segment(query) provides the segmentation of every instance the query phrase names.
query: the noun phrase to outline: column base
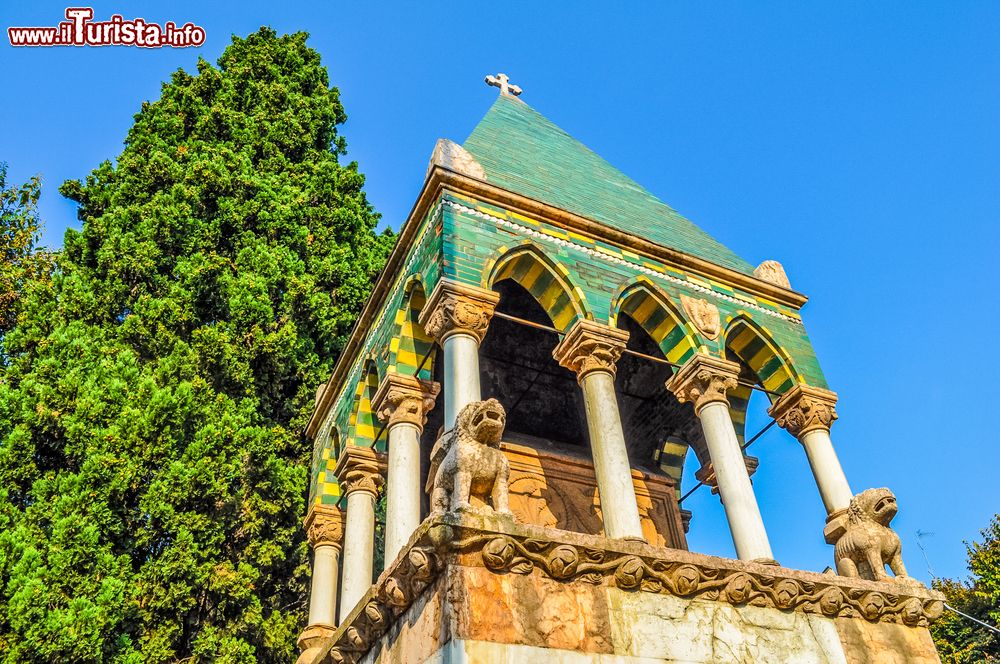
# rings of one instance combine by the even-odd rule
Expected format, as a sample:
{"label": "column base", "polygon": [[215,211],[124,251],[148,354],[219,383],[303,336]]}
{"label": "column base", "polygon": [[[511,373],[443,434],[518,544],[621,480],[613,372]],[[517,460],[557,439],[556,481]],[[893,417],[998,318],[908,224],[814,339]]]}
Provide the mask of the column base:
{"label": "column base", "polygon": [[846,531],[846,527],[848,519],[847,508],[831,512],[827,517],[825,526],[823,531],[824,539],[827,544],[834,545]]}
{"label": "column base", "polygon": [[314,624],[306,627],[298,638],[297,644],[301,652],[295,664],[312,664],[316,659],[324,650],[323,646],[325,641],[332,637],[336,630],[334,626],[322,624]]}
{"label": "column base", "polygon": [[746,561],[749,562],[763,565],[774,566],[781,566],[775,559],[771,558],[757,558]]}

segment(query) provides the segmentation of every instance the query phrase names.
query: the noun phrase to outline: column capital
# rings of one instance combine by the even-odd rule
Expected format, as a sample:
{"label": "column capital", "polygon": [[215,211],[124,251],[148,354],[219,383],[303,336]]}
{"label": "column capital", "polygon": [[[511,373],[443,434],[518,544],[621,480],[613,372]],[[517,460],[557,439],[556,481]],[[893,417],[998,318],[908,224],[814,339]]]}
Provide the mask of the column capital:
{"label": "column capital", "polygon": [[402,423],[412,424],[422,431],[427,419],[427,413],[433,408],[441,387],[437,382],[423,380],[391,371],[383,379],[373,399],[373,406],[379,418],[389,427]]}
{"label": "column capital", "polygon": [[317,546],[326,545],[334,546],[338,551],[342,549],[343,529],[343,514],[339,508],[327,505],[317,504],[310,507],[307,515],[303,523],[311,547],[315,549]]}
{"label": "column capital", "polygon": [[481,343],[500,297],[496,292],[471,286],[449,279],[441,278],[428,299],[419,316],[419,323],[423,326],[426,333],[441,343],[450,335],[460,333],[472,335]]}
{"label": "column capital", "polygon": [[383,459],[371,448],[350,446],[345,448],[337,462],[334,472],[346,496],[356,491],[368,492],[374,497],[378,496],[384,484],[384,475],[385,465]]}
{"label": "column capital", "polygon": [[797,384],[786,392],[769,408],[768,412],[780,426],[797,438],[811,431],[822,430],[829,432],[832,422],[838,418],[835,408],[838,398],[836,392],[801,384]]}
{"label": "column capital", "polygon": [[728,404],[727,391],[737,386],[740,367],[738,363],[703,354],[695,354],[666,381],[666,387],[682,402],[693,402],[696,415],[708,404],[718,402]]}
{"label": "column capital", "polygon": [[624,350],[629,336],[628,332],[623,330],[584,319],[579,319],[553,350],[553,356],[561,365],[577,374],[578,380],[582,380],[588,373],[595,371],[604,371],[614,375],[616,370],[616,363]]}

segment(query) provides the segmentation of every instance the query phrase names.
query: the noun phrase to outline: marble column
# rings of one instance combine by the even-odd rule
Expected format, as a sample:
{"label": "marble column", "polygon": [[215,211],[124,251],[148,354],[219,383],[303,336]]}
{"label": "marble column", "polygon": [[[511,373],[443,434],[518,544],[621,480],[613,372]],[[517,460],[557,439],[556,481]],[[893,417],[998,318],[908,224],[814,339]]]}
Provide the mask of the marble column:
{"label": "marble column", "polygon": [[644,540],[614,384],[615,366],[628,338],[628,332],[586,320],[580,320],[568,332],[553,351],[553,356],[564,367],[576,373],[582,390],[606,537]]}
{"label": "marble column", "polygon": [[707,355],[696,354],[681,367],[666,383],[667,388],[682,402],[691,402],[701,423],[721,498],[739,559],[773,563],[773,556],[731,417],[726,392],[736,386],[739,364]]}
{"label": "marble column", "polygon": [[442,346],[444,358],[444,429],[449,430],[453,427],[459,411],[467,404],[481,399],[479,364],[479,346],[486,332],[499,297],[495,292],[463,284],[443,277],[438,283],[421,312],[419,321],[427,333]]}
{"label": "marble column", "polygon": [[386,424],[388,443],[388,464],[386,486],[386,513],[384,566],[388,568],[421,522],[420,451],[420,437],[429,411],[434,407],[440,386],[436,383],[392,372],[386,375],[374,398],[374,406],[379,417]]}
{"label": "marble column", "polygon": [[[769,414],[785,429],[799,440],[805,451],[827,513],[827,530],[845,514],[853,495],[830,438],[830,428],[837,416],[835,408],[837,397],[836,392],[801,384],[795,386],[779,398],[769,410]],[[827,532],[827,540],[836,539],[833,532]],[[835,524],[831,530],[839,530]]]}
{"label": "marble column", "polygon": [[372,584],[373,575],[375,515],[375,502],[384,483],[380,461],[374,450],[360,447],[347,447],[341,454],[334,472],[347,501],[340,606],[340,617],[341,621],[350,613]]}
{"label": "marble column", "polygon": [[308,625],[297,640],[302,654],[299,661],[311,662],[319,652],[318,647],[323,640],[333,634],[336,624],[336,611],[338,568],[343,536],[343,518],[339,508],[323,505],[314,505],[310,509],[304,523],[309,543],[313,551],[313,559],[308,620]]}

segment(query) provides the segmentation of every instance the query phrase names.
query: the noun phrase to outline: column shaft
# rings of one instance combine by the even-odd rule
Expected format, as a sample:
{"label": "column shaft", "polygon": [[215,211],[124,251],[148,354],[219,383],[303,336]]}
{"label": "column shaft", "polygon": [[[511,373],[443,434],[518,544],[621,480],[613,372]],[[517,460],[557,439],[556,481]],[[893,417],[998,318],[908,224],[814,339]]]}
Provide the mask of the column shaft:
{"label": "column shaft", "polygon": [[481,400],[481,393],[479,367],[479,340],[471,334],[457,332],[448,335],[443,341],[444,363],[444,429],[449,430],[454,426],[458,413],[466,404]]}
{"label": "column shaft", "polygon": [[605,534],[611,538],[627,538],[644,540],[627,451],[615,390],[613,374],[605,371],[589,371],[580,381],[584,396],[585,409],[604,524]]}
{"label": "column shaft", "polygon": [[414,423],[400,422],[388,427],[388,466],[386,490],[387,494],[385,537],[385,568],[389,566],[420,523],[421,488],[420,483],[420,430]]}
{"label": "column shaft", "polygon": [[367,491],[356,490],[348,493],[344,543],[343,578],[341,591],[340,616],[341,621],[350,613],[372,584],[373,576],[373,549],[375,522],[375,496]]}
{"label": "column shaft", "polygon": [[828,430],[817,428],[801,434],[800,441],[804,448],[825,507],[828,514],[847,509],[853,496],[844,472],[832,444]]}
{"label": "column shaft", "polygon": [[336,625],[336,604],[338,567],[339,559],[339,546],[332,544],[317,544],[313,550],[313,562],[310,597],[308,625]]}
{"label": "column shaft", "polygon": [[698,414],[704,431],[706,442],[718,483],[718,487],[732,535],[738,558],[742,560],[773,560],[773,556],[732,421],[727,402],[715,401],[703,405]]}

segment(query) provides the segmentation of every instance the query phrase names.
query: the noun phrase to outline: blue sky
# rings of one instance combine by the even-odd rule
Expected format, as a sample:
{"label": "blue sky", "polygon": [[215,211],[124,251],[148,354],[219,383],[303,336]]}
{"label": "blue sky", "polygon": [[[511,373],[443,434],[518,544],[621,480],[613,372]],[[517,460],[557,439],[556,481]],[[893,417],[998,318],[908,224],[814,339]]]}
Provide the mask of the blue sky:
{"label": "blue sky", "polygon": [[[928,561],[939,576],[965,575],[963,540],[973,539],[1000,507],[993,392],[1000,367],[990,340],[1000,320],[997,309],[1000,188],[1000,4],[983,2],[781,3],[303,3],[272,2],[93,3],[97,20],[118,13],[159,23],[191,21],[207,29],[207,42],[199,49],[76,48],[14,49],[0,39],[0,63],[6,79],[0,113],[0,155],[15,182],[38,172],[44,180],[45,243],[58,248],[65,228],[77,225],[74,207],[55,192],[62,180],[83,177],[103,159],[114,159],[141,101],[158,98],[160,84],[179,66],[192,70],[199,54],[214,63],[233,34],[244,35],[267,23],[279,31],[308,30],[347,106],[349,154],[368,177],[367,192],[388,225],[398,229],[419,191],[428,158],[438,136],[463,141],[497,94],[482,83],[483,75],[503,71],[525,89],[523,99],[748,260],[782,260],[795,288],[811,296],[803,315],[829,383],[842,397],[833,437],[853,490],[889,485],[902,507],[894,525],[903,540],[905,561],[915,577],[930,578],[915,535],[920,529]],[[787,566],[820,570],[832,562],[832,550],[821,541],[824,512],[800,445],[776,427],[750,449],[762,460],[754,482],[776,557]],[[695,513],[690,540],[692,550],[730,556],[733,549],[718,499],[703,488],[684,505]],[[67,5],[44,1],[16,3],[1,1],[3,25],[56,25]],[[764,404],[756,403],[748,430],[765,425]]]}

